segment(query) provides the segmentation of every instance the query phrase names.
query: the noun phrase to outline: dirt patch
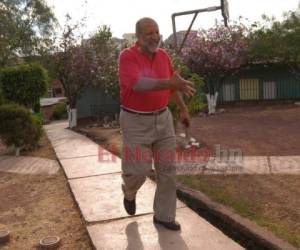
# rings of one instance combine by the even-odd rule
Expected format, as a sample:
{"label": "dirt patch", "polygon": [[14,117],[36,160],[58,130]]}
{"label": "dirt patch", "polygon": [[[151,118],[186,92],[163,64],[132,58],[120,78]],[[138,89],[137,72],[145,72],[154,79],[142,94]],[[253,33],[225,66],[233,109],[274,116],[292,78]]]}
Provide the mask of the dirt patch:
{"label": "dirt patch", "polygon": [[[10,173],[0,172],[0,228],[6,228],[11,231],[11,241],[5,245],[1,245],[1,249],[36,249],[40,239],[49,235],[58,235],[62,240],[60,249],[76,249],[80,250],[91,249],[90,242],[83,220],[73,199],[63,172],[60,168],[58,173],[54,175],[23,175]],[[49,142],[48,138],[44,135],[41,141],[40,146],[37,150],[30,152],[26,152],[26,155],[50,158],[51,159],[56,159],[55,154]],[[7,152],[5,149],[0,152]]]}
{"label": "dirt patch", "polygon": [[123,145],[121,137],[120,129],[118,128],[111,128],[93,127],[89,128],[85,127],[87,124],[83,125],[81,126],[83,127],[78,127],[74,130],[85,135],[90,138],[95,142],[100,145],[101,145],[109,151],[119,156],[120,158]]}
{"label": "dirt patch", "polygon": [[[225,113],[207,117],[200,117],[194,116],[190,130],[190,135],[200,141],[202,147],[208,148],[212,155],[215,155],[216,145],[220,145],[222,149],[242,149],[243,155],[268,156],[300,155],[300,135],[299,131],[300,119],[300,107],[290,104],[268,105],[242,106],[226,106]],[[79,124],[77,131],[90,137],[98,143],[110,148],[115,148],[118,153],[122,146],[119,141],[120,136],[119,129],[110,129],[98,127],[87,127],[94,122],[88,119],[82,119]],[[178,132],[184,132],[179,129]]]}
{"label": "dirt patch", "polygon": [[268,156],[289,155],[300,155],[300,135],[299,131],[300,117],[300,107],[293,105],[265,105],[259,106],[257,105],[253,107],[246,106],[242,107],[226,107],[225,113],[207,117],[193,117],[191,129],[191,135],[197,139],[207,144],[213,154],[215,153],[215,146],[220,144],[222,149],[241,149],[244,155]]}

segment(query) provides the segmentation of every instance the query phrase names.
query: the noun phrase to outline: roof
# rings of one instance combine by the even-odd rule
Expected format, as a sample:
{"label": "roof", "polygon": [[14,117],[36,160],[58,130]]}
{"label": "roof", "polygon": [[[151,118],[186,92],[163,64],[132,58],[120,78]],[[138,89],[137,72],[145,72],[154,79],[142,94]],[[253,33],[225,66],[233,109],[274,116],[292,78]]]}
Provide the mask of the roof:
{"label": "roof", "polygon": [[58,103],[62,100],[64,100],[67,98],[65,97],[54,97],[50,98],[40,98],[40,104],[43,108],[43,106],[48,106],[53,105]]}

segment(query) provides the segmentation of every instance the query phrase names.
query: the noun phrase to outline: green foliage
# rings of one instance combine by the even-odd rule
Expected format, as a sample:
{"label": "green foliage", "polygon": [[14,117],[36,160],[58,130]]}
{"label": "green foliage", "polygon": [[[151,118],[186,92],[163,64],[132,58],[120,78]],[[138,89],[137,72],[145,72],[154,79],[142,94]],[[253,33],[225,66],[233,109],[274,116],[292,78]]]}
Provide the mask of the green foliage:
{"label": "green foliage", "polygon": [[33,110],[35,113],[39,113],[41,108],[40,102],[38,102],[34,104],[33,109]]}
{"label": "green foliage", "polygon": [[52,81],[57,79],[57,74],[55,66],[55,63],[52,55],[45,55],[41,56],[31,56],[24,58],[25,62],[26,63],[28,64],[37,63],[41,65],[47,70],[48,74],[49,82],[53,82]]}
{"label": "green foliage", "polygon": [[0,105],[4,104],[5,102],[4,97],[2,91],[1,84],[0,87]]}
{"label": "green foliage", "polygon": [[99,27],[95,34],[94,34],[92,39],[96,40],[96,41],[104,43],[105,42],[110,41],[110,40],[112,37],[112,33],[110,27],[106,25],[104,25]]}
{"label": "green foliage", "polygon": [[67,118],[67,112],[66,103],[64,102],[59,102],[59,103],[55,105],[54,110],[52,116],[52,118],[56,120],[65,119]]}
{"label": "green foliage", "polygon": [[44,117],[42,113],[40,112],[37,112],[33,113],[33,116],[38,120],[40,124],[43,124],[44,122]]}
{"label": "green foliage", "polygon": [[22,147],[27,146],[34,147],[38,142],[41,136],[43,131],[42,126],[39,120],[26,108],[16,104],[8,104],[0,106],[0,136],[3,142],[8,146]]}
{"label": "green foliage", "polygon": [[299,80],[300,78],[300,10],[300,4],[298,9],[294,11],[290,11],[285,14],[282,21],[279,21],[274,18],[270,18],[264,15],[265,24],[258,24],[257,29],[253,31],[249,37],[249,58],[250,62],[269,63],[279,63],[283,64],[288,65],[291,71]]}
{"label": "green foliage", "polygon": [[196,91],[197,89],[196,95],[189,99],[188,100],[185,96],[184,98],[186,102],[190,114],[195,114],[199,112],[204,109],[205,106],[206,108],[206,104],[204,104],[204,100],[205,96],[203,89],[204,85],[202,78],[197,74],[195,73],[191,73],[189,78],[187,78],[187,79],[195,84]]}
{"label": "green foliage", "polygon": [[47,5],[44,0],[1,0],[0,5],[0,35],[1,39],[0,48],[0,66],[7,66],[10,64],[14,64],[20,56],[34,55],[41,54],[51,48],[56,20],[52,11]]}
{"label": "green foliage", "polygon": [[1,76],[2,78],[2,69],[0,69],[0,105],[3,105],[5,102],[2,89]]}
{"label": "green foliage", "polygon": [[23,65],[11,67],[8,67],[2,70],[1,78],[0,80],[2,87],[3,94],[4,98],[8,100],[25,106],[31,108],[37,103],[39,103],[39,99],[47,92],[47,86],[48,78],[46,70],[38,64],[23,64]]}

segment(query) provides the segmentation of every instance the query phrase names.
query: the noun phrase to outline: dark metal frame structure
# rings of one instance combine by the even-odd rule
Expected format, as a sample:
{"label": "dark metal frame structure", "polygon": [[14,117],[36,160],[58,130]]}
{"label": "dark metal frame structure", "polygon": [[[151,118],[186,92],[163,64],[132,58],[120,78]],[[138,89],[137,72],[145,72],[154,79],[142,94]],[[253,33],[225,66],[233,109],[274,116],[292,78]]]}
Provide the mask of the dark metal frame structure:
{"label": "dark metal frame structure", "polygon": [[[228,24],[229,14],[228,5],[228,1],[226,0],[221,0],[221,4],[220,6],[216,6],[200,9],[188,11],[181,12],[175,13],[172,14],[172,24],[173,28],[174,42],[175,49],[179,54],[183,47],[185,42],[197,16],[199,13],[217,11],[217,10],[221,10],[222,15],[224,19],[224,24],[227,28]],[[177,16],[190,15],[190,14],[194,14],[194,16],[192,20],[181,44],[179,48],[179,50],[177,44],[177,39],[176,26],[175,19]]]}

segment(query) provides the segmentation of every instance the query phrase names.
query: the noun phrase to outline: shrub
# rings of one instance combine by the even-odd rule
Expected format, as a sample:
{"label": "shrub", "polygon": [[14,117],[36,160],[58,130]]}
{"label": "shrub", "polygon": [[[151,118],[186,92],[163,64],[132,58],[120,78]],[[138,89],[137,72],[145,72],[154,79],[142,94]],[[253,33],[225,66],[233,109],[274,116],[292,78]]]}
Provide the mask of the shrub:
{"label": "shrub", "polygon": [[0,105],[1,105],[5,103],[2,91],[1,86],[0,84]]}
{"label": "shrub", "polygon": [[39,102],[40,97],[42,97],[47,91],[47,86],[48,78],[46,70],[42,66],[38,64],[34,63],[35,64],[24,64],[17,66],[5,68],[1,70],[0,86],[1,84],[2,86],[3,97],[8,100],[25,106],[32,109],[34,105]]}
{"label": "shrub", "polygon": [[55,105],[54,110],[52,116],[52,118],[56,120],[65,119],[67,118],[67,112],[66,103],[64,102],[59,102],[59,103]]}
{"label": "shrub", "polygon": [[40,112],[37,112],[33,113],[33,116],[38,120],[40,124],[43,124],[44,122],[44,117],[42,113]]}
{"label": "shrub", "polygon": [[42,134],[42,126],[39,120],[28,110],[26,108],[16,104],[8,104],[0,106],[0,136],[3,142],[8,146],[14,146],[18,148],[27,147],[34,147],[38,142]]}
{"label": "shrub", "polygon": [[40,102],[36,102],[38,103],[35,103],[33,107],[33,111],[36,113],[39,113],[41,109],[41,107]]}
{"label": "shrub", "polygon": [[2,69],[0,69],[0,105],[4,104],[5,102],[2,89],[1,77],[2,75]]}

